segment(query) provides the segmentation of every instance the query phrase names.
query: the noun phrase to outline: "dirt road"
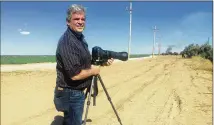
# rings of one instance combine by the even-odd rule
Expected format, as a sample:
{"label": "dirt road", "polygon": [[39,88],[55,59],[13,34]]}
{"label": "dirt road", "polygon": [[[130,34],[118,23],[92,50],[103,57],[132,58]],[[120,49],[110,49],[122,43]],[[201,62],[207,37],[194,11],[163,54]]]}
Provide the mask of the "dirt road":
{"label": "dirt road", "polygon": [[[103,67],[100,74],[109,94],[116,109],[122,121],[123,125],[212,125],[212,71],[204,70],[204,67],[201,67],[202,63],[198,60],[184,59],[177,57],[159,57],[152,59],[131,60],[126,62],[119,62],[115,63],[110,67]],[[61,125],[63,117],[62,113],[56,111],[53,102],[53,90],[55,85],[56,76],[54,66],[53,69],[18,72],[1,72],[1,125]],[[98,81],[99,93],[97,97],[96,106],[93,106],[92,99],[89,111],[88,118],[93,120],[86,125],[119,125],[117,118],[106,96],[100,83]]]}

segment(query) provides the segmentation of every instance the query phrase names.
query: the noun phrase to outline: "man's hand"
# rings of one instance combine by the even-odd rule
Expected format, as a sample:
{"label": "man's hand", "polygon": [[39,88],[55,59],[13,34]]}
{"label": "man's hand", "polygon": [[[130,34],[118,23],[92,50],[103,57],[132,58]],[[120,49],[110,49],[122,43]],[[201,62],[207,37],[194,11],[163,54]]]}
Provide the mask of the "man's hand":
{"label": "man's hand", "polygon": [[112,57],[111,59],[107,59],[109,60],[102,65],[104,66],[108,66],[113,65],[111,64],[115,61],[114,60]]}

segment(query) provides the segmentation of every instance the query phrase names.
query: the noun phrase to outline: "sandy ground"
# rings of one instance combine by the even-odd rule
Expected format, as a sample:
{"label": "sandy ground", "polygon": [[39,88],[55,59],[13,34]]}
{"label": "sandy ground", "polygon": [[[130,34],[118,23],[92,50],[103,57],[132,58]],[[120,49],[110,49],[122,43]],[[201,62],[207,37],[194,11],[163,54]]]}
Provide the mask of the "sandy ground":
{"label": "sandy ground", "polygon": [[[123,124],[124,125],[212,125],[212,71],[201,70],[194,67],[195,62],[191,60],[178,57],[170,57],[158,57],[151,59],[146,59],[132,60],[124,62],[118,62],[109,67],[103,67],[100,74],[109,94]],[[61,125],[63,117],[62,113],[56,111],[53,102],[53,92],[55,85],[56,77],[55,68],[55,64],[40,64],[36,66],[38,68],[29,68],[25,65],[17,69],[24,69],[24,71],[16,71],[6,70],[5,66],[1,66],[1,125]],[[98,81],[99,93],[97,97],[96,106],[93,106],[92,99],[89,111],[88,118],[92,120],[92,122],[88,122],[87,125],[120,125],[114,112],[100,83]]]}

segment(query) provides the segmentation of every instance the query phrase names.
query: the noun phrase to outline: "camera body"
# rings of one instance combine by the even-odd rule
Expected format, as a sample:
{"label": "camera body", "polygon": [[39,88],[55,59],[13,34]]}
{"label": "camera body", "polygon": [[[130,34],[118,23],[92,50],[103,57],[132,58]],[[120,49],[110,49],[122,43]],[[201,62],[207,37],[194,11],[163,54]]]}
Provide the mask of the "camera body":
{"label": "camera body", "polygon": [[105,50],[104,50],[100,47],[96,46],[92,48],[92,64],[95,65],[103,65],[106,61],[107,63],[108,59],[115,58],[113,59],[118,59],[122,61],[127,61],[128,59],[128,53],[126,52],[117,52]]}

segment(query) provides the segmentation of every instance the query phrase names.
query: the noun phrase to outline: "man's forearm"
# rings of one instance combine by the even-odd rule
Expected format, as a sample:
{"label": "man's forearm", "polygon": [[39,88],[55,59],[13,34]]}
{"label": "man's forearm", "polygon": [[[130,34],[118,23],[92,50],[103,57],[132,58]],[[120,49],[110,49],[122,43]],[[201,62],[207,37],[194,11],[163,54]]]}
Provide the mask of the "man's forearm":
{"label": "man's forearm", "polygon": [[74,80],[81,80],[93,75],[92,70],[90,69],[84,69],[86,70],[81,70],[81,72],[75,76],[70,79]]}

